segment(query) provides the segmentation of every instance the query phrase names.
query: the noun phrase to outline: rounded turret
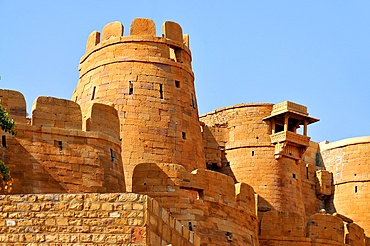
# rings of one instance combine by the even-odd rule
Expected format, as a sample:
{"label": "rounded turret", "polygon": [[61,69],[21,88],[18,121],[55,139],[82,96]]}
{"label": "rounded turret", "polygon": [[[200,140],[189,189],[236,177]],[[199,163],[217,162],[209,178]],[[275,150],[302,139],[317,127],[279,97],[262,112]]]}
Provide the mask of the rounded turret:
{"label": "rounded turret", "polygon": [[129,35],[123,36],[124,28],[120,22],[113,22],[106,25],[101,34],[95,31],[90,34],[86,47],[86,54],[81,58],[79,67],[80,73],[78,84],[71,99],[80,104],[83,115],[86,115],[93,103],[101,103],[111,105],[119,112],[122,147],[122,155],[128,189],[130,190],[133,169],[138,163],[148,162],[161,163],[166,162],[182,164],[188,171],[205,167],[205,162],[194,85],[194,76],[191,66],[191,53],[189,49],[189,39],[187,35],[183,35],[181,26],[174,22],[166,21],[162,27],[162,36],[156,36],[156,28],[153,20],[138,18],[131,23]]}

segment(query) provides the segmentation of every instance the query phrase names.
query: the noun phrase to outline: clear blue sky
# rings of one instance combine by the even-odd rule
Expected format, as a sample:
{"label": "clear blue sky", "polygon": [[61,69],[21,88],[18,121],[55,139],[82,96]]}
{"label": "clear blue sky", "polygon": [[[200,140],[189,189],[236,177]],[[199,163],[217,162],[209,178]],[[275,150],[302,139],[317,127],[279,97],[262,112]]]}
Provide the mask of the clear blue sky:
{"label": "clear blue sky", "polygon": [[164,21],[171,20],[180,23],[184,32],[190,34],[190,45],[193,56],[193,68],[196,78],[197,96],[200,114],[208,112],[220,107],[249,102],[265,102],[276,103],[288,100],[308,106],[310,115],[320,118],[320,122],[314,124],[309,127],[309,134],[314,141],[334,141],[346,138],[370,135],[370,1],[326,0],[299,1],[295,0],[279,0],[203,1],[199,0],[177,1],[143,1],[137,0],[127,1],[85,1],[68,0],[58,1],[42,0],[22,1],[0,0],[0,65],[1,87],[21,91],[26,97],[29,115],[33,101],[39,95],[70,99],[78,80],[78,61],[84,53],[87,36],[94,30],[101,31],[104,25],[112,21],[122,21],[127,35],[131,21],[136,17],[145,17],[153,19],[157,26],[157,34],[161,33],[161,26]]}

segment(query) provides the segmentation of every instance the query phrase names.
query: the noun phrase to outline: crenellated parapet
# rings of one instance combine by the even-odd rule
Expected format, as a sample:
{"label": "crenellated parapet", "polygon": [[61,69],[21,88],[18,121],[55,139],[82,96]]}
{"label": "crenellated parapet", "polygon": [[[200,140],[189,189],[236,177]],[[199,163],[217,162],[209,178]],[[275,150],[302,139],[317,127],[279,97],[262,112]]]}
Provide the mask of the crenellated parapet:
{"label": "crenellated parapet", "polygon": [[79,67],[80,73],[80,78],[86,74],[90,70],[115,62],[152,62],[162,64],[169,64],[180,67],[191,73],[191,53],[189,47],[189,36],[183,33],[180,25],[171,21],[166,21],[162,26],[162,36],[156,36],[156,26],[153,20],[143,18],[135,18],[130,25],[129,35],[124,36],[124,26],[118,21],[109,23],[105,25],[101,33],[97,31],[93,31],[88,37],[86,45],[86,54],[81,58]]}
{"label": "crenellated parapet", "polygon": [[4,135],[1,139],[3,148],[2,149],[5,163],[10,167],[12,176],[14,180],[13,193],[35,193],[106,192],[113,191],[120,192],[125,191],[124,176],[122,165],[118,115],[115,109],[107,105],[93,104],[88,120],[90,124],[89,129],[83,129],[83,120],[80,106],[76,103],[68,100],[49,97],[38,97],[33,104],[33,112],[30,121],[26,119],[26,107],[23,95],[18,92],[6,90],[0,90],[0,97],[2,97],[3,104],[9,112],[10,117],[15,119],[15,128],[18,132],[17,136]]}
{"label": "crenellated parapet", "polygon": [[146,194],[158,201],[160,205],[166,209],[178,220],[185,226],[187,226],[200,236],[202,243],[209,245],[227,245],[232,241],[233,245],[257,245],[257,235],[258,219],[256,213],[255,193],[252,187],[244,183],[239,183],[235,184],[233,179],[226,175],[216,172],[204,169],[199,169],[195,170],[190,173],[181,165],[168,163],[141,163],[135,167],[133,175],[133,192],[142,194]]}

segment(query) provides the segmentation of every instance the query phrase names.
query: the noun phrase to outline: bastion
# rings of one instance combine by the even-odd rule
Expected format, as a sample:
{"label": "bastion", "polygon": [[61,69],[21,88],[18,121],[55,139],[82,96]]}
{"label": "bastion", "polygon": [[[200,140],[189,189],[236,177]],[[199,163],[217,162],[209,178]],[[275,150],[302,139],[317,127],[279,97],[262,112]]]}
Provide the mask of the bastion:
{"label": "bastion", "polygon": [[370,246],[370,210],[369,136],[333,142],[315,143],[309,136],[309,125],[320,121],[309,114],[306,106],[288,101],[275,104],[267,103],[245,103],[221,108],[199,116],[195,88],[189,37],[176,22],[165,21],[159,36],[155,24],[151,19],[139,18],[133,20],[127,32],[119,21],[108,23],[101,32],[93,31],[87,38],[85,54],[81,57],[78,69],[80,74],[71,100],[40,96],[34,102],[31,116],[27,118],[25,97],[19,91],[0,89],[1,104],[15,121],[16,136],[3,132],[1,139],[2,160],[10,168],[13,181],[12,192],[0,196],[0,244],[5,245],[167,245],[182,246],[231,245],[268,246],[272,245],[301,246]]}

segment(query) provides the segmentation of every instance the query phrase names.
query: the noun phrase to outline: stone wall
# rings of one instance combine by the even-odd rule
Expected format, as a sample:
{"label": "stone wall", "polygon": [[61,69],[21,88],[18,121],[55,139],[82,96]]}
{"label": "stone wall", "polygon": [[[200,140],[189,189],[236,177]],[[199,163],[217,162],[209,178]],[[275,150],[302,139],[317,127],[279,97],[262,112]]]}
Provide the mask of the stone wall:
{"label": "stone wall", "polygon": [[[119,124],[117,111],[106,105],[94,105],[93,110],[96,106],[99,110],[94,110],[89,119],[92,123],[91,131],[82,130],[82,116],[79,105],[69,100],[59,99],[48,97],[40,97],[35,100],[31,123],[26,125],[27,121],[25,115],[14,114],[14,112],[25,112],[24,97],[19,92],[0,90],[0,95],[4,104],[9,112],[12,118],[18,119],[16,123],[17,136],[12,136],[4,133],[1,140],[4,147],[2,150],[5,162],[10,168],[14,183],[12,193],[17,194],[86,192],[125,192],[123,167],[121,157],[121,144],[119,140]],[[10,105],[9,100],[14,101],[14,97],[19,99]]]}
{"label": "stone wall", "polygon": [[152,199],[146,196],[134,194],[110,193],[102,194],[93,193],[89,194],[46,194],[24,195],[13,195],[1,196],[0,205],[0,244],[5,245],[19,245],[38,244],[48,246],[59,244],[68,245],[147,245],[154,246],[171,244],[188,246],[193,245],[199,245],[199,238],[173,218]]}
{"label": "stone wall", "polygon": [[136,165],[143,162],[166,162],[182,164],[189,171],[204,167],[205,163],[198,114],[194,83],[194,76],[191,66],[191,53],[188,46],[189,40],[187,35],[183,35],[181,25],[168,21],[162,25],[162,36],[156,36],[156,27],[154,22],[148,19],[138,18],[131,23],[129,35],[124,35],[124,26],[118,22],[109,23],[103,29],[101,34],[95,31],[88,38],[85,55],[81,58],[79,67],[80,73],[80,78],[72,97],[81,107],[83,115],[87,115],[92,103],[101,103],[111,105],[119,112],[121,137],[122,141],[122,155],[126,179],[127,189],[131,190],[132,172]]}
{"label": "stone wall", "polygon": [[370,234],[370,213],[369,209],[370,205],[370,198],[369,194],[370,188],[370,137],[361,137],[330,143],[324,142],[320,144],[321,156],[326,169],[327,170],[333,173],[334,183],[334,204],[336,211],[351,218],[360,226],[364,228],[366,234]]}

